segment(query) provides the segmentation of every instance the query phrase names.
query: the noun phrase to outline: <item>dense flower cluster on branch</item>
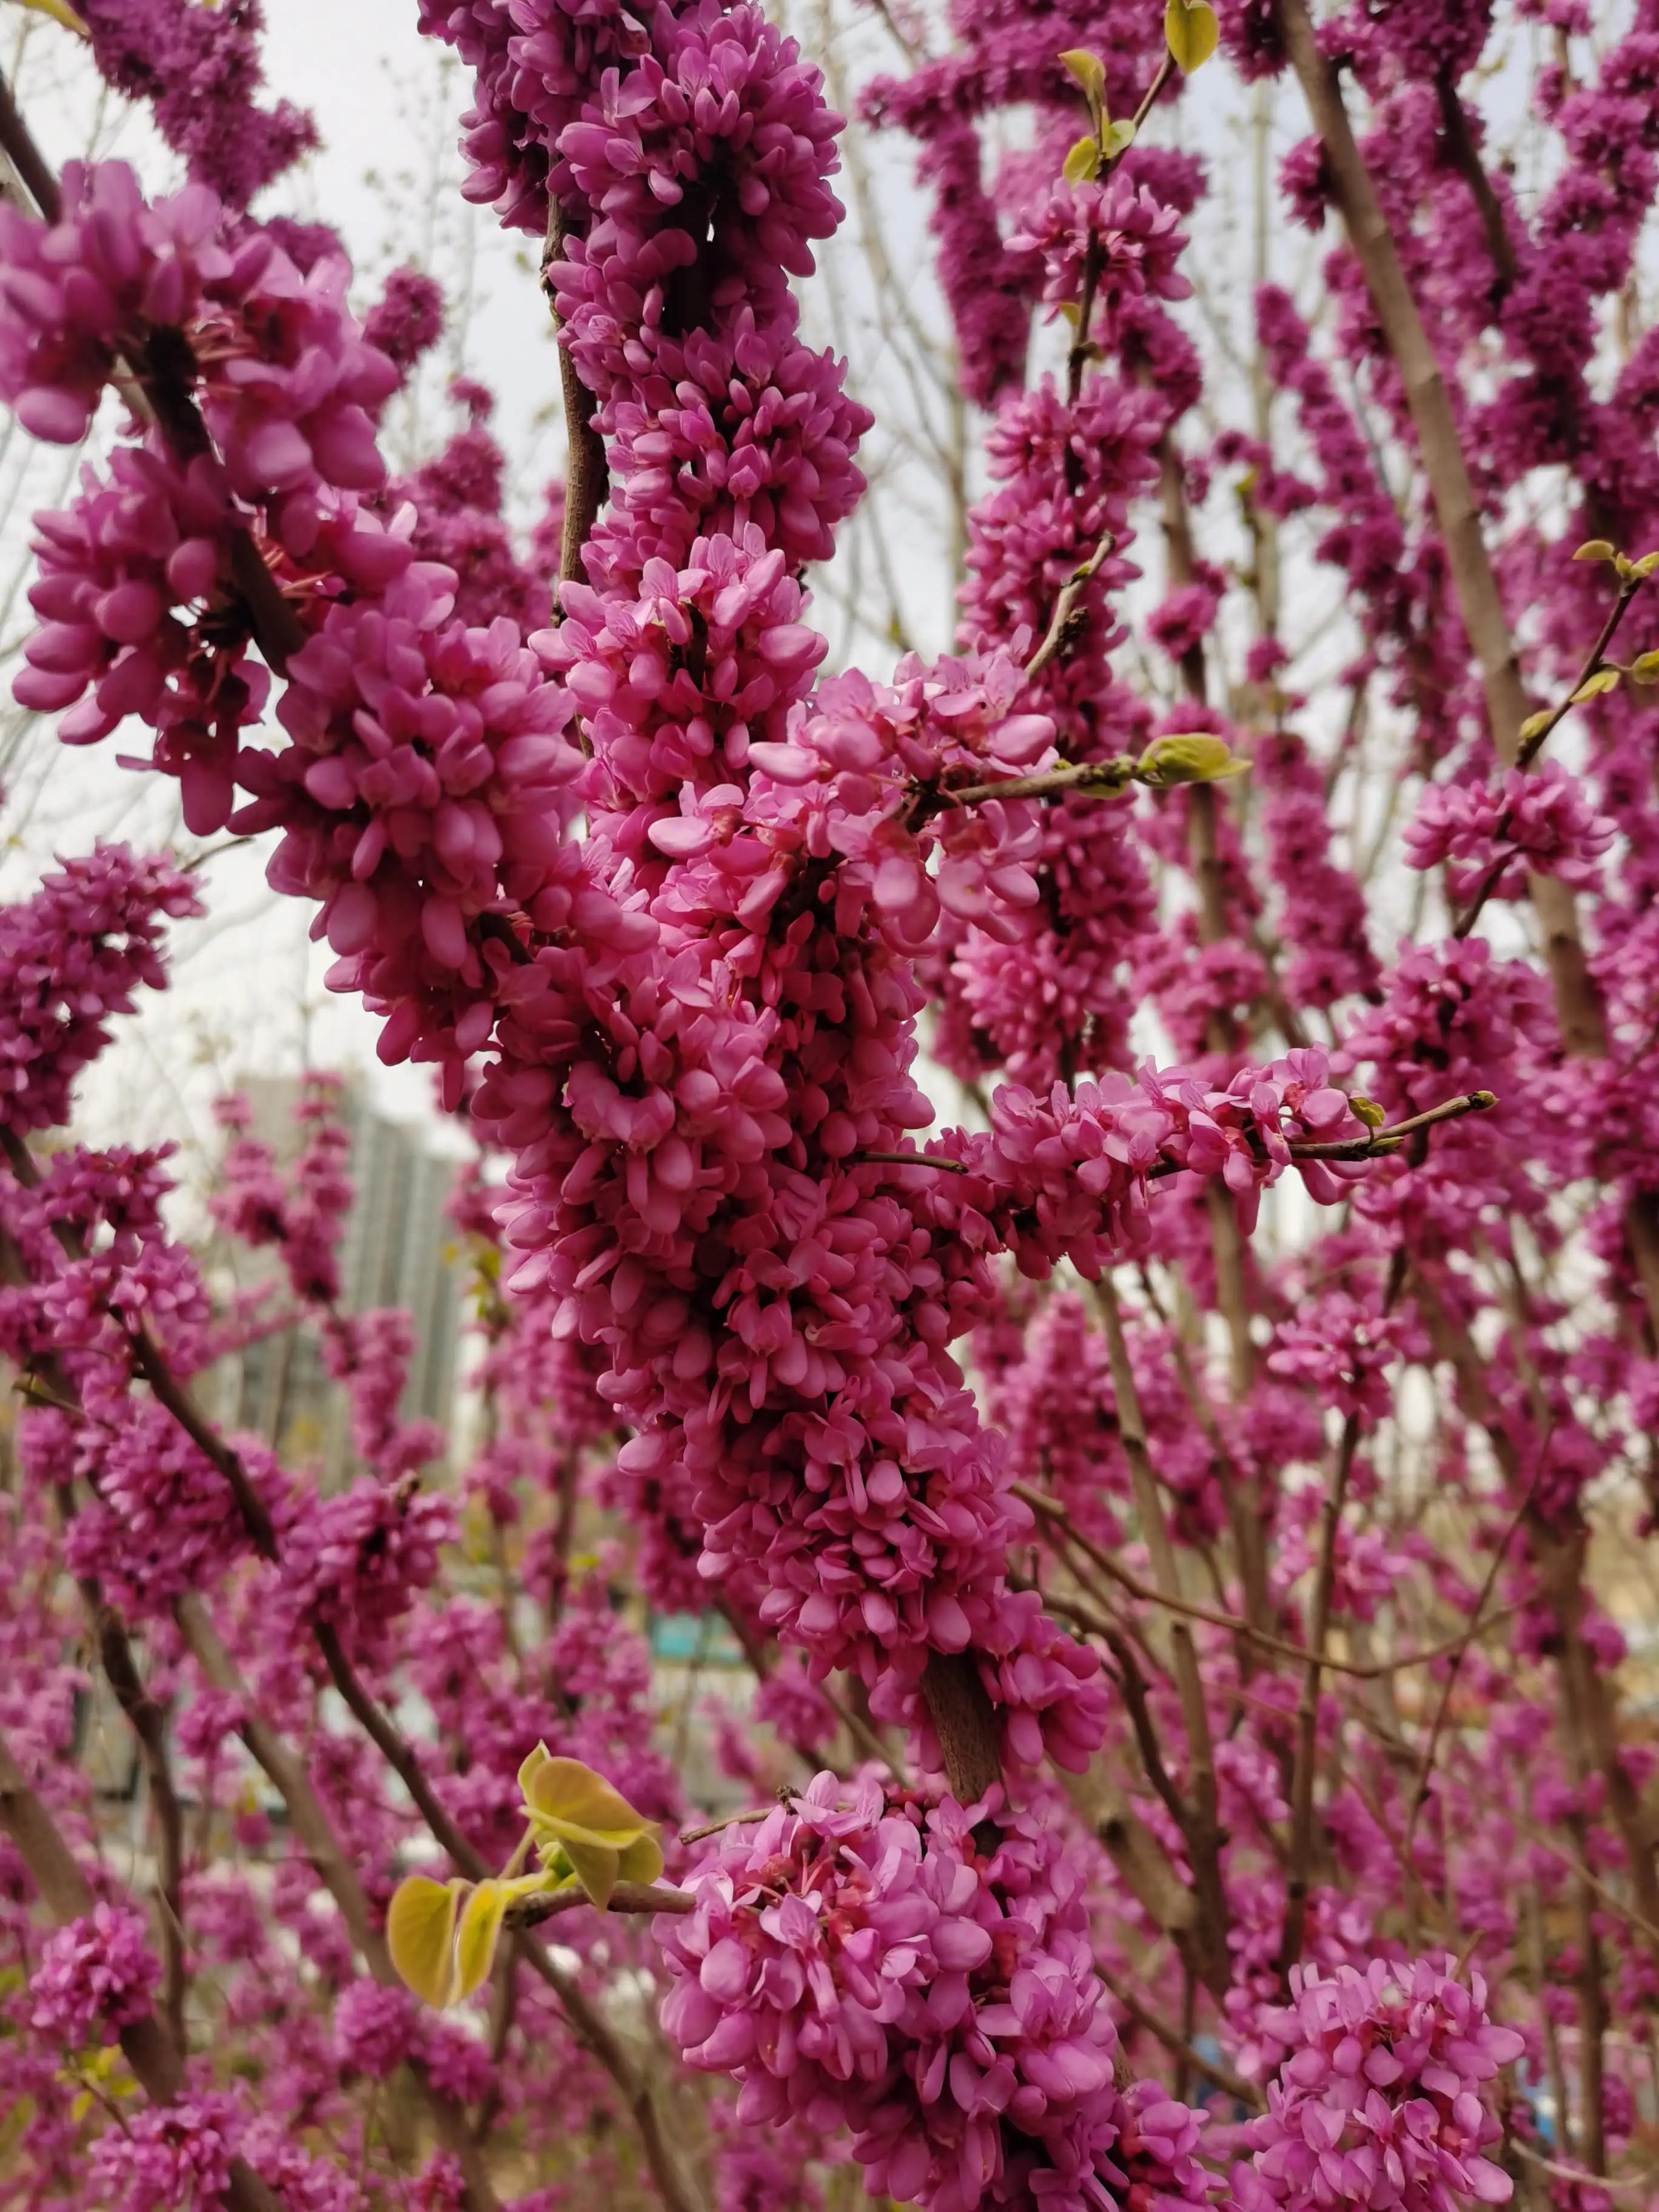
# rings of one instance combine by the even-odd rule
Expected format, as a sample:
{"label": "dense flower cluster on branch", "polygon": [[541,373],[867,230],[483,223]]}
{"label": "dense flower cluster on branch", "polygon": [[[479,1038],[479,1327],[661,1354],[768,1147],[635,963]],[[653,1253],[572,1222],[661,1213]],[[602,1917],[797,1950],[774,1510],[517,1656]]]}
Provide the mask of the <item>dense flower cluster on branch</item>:
{"label": "dense flower cluster on branch", "polygon": [[[281,1136],[232,1096],[194,1250],[173,1148],[80,1142],[76,1089],[204,902],[193,868],[100,844],[0,910],[0,1349],[18,1384],[0,1433],[0,2142],[28,2212],[81,2195],[100,2212],[501,2212],[654,2196],[671,2212],[819,2212],[849,2157],[874,2198],[938,2212],[1602,2207],[1651,2188],[1655,1760],[1631,1698],[1644,1647],[1620,1573],[1659,1513],[1659,1126],[1655,1121],[1659,352],[1638,326],[1659,158],[1659,9],[1395,4],[1310,17],[1304,0],[1073,0],[878,11],[904,70],[862,88],[865,122],[914,141],[957,358],[900,303],[955,424],[956,635],[875,668],[834,664],[810,588],[858,519],[873,390],[811,340],[795,287],[837,250],[843,131],[814,58],[750,0],[421,0],[418,24],[473,72],[466,195],[540,241],[569,435],[567,471],[523,533],[488,389],[463,377],[437,449],[391,464],[397,408],[445,331],[442,287],[401,267],[364,303],[337,236],[265,210],[313,127],[261,84],[257,0],[88,0],[88,66],[152,116],[183,179],[154,192],[118,160],[50,170],[1,100],[0,393],[29,436],[86,453],[60,508],[39,514],[15,702],[72,747],[144,740],[192,836],[256,838],[392,1062],[427,1067],[485,1162],[452,1203],[474,1294],[479,1431],[471,1444],[411,1413],[416,1321],[347,1297],[356,1198],[338,1091],[312,1077]],[[1208,131],[1164,126],[1218,48],[1258,100],[1259,283],[1230,320],[1200,279],[1234,216]],[[755,1679],[706,1732],[732,1789],[711,1826],[684,1753],[716,1633]],[[1540,23],[1533,161],[1508,161],[1480,94]],[[708,1619],[669,1729],[634,1601]],[[267,1434],[215,1418],[226,1361],[255,1357],[276,1385]],[[328,1407],[328,1454],[289,1413],[296,1360]],[[1273,212],[1322,240],[1316,308]],[[974,1109],[936,1128],[939,1067]]]}

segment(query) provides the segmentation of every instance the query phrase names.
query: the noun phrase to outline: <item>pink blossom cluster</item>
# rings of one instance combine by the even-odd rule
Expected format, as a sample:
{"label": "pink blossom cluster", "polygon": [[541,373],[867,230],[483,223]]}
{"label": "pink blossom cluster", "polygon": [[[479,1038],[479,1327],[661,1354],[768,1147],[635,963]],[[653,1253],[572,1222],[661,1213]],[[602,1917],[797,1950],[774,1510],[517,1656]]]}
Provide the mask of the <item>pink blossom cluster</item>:
{"label": "pink blossom cluster", "polygon": [[1115,2086],[1116,2037],[1090,1960],[1079,1867],[1052,1830],[1030,1815],[998,1816],[996,1841],[982,1856],[972,1824],[980,1809],[884,1795],[873,1780],[852,1793],[827,1772],[754,1829],[732,1830],[694,1879],[696,1911],[656,1923],[672,1984],[663,2024],[695,2068],[731,2073],[741,2084],[738,2121],[764,2127],[793,2114],[848,2126],[869,2189],[941,2212],[1032,2203],[1091,2209],[1148,2201],[1196,2206],[1208,2202],[1208,2183],[1196,2163],[1197,2118],[1150,2083],[1121,2095]]}
{"label": "pink blossom cluster", "polygon": [[189,878],[165,860],[137,857],[123,846],[99,846],[91,854],[62,862],[28,901],[0,908],[0,1125],[21,1135],[70,1121],[74,1081],[109,1042],[108,1018],[132,1011],[139,988],[165,986],[160,952],[163,921],[199,913],[198,896]]}
{"label": "pink blossom cluster", "polygon": [[1329,2207],[1358,2202],[1411,2212],[1451,2212],[1459,2203],[1504,2204],[1513,2194],[1511,2177],[1482,2154],[1502,2132],[1482,2094],[1500,2069],[1522,2056],[1526,2039],[1489,2019],[1485,1981],[1477,1971],[1459,1980],[1448,1957],[1424,1957],[1402,1966],[1378,1957],[1363,1971],[1349,1966],[1326,1975],[1310,1966],[1292,1970],[1291,2004],[1262,2021],[1284,2052],[1268,2090],[1268,2111],[1249,2129],[1255,2153],[1249,2166],[1234,2169],[1234,2186],[1245,2207]]}
{"label": "pink blossom cluster", "polygon": [[29,1984],[32,2027],[73,2053],[90,2043],[112,2039],[112,2033],[145,2016],[160,1978],[160,1967],[149,1947],[147,1928],[142,1916],[125,1905],[97,1903],[90,1914],[65,1923],[48,1939]]}
{"label": "pink blossom cluster", "polygon": [[1054,184],[1047,200],[1008,240],[1011,252],[1042,256],[1044,272],[1042,298],[1054,307],[1079,304],[1090,270],[1107,343],[1115,336],[1122,310],[1146,296],[1174,301],[1190,296],[1191,284],[1176,266],[1187,241],[1176,208],[1164,204],[1127,169],[1119,168],[1102,183]]}
{"label": "pink blossom cluster", "polygon": [[[1261,1194],[1295,1159],[1293,1144],[1366,1144],[1369,1133],[1343,1091],[1330,1084],[1325,1054],[1304,1049],[1265,1070],[1244,1067],[1224,1090],[1210,1089],[1182,1068],[1162,1073],[1145,1065],[1135,1079],[1108,1078],[1069,1092],[1058,1084],[1046,1103],[1009,1088],[994,1100],[994,1127],[988,1136],[953,1135],[945,1155],[963,1163],[962,1209],[989,1218],[1024,1272],[1043,1276],[1064,1256],[1090,1277],[1097,1274],[1115,1252],[1146,1243],[1150,1180],[1181,1170],[1218,1178],[1233,1197],[1246,1230],[1255,1224]],[[1304,1158],[1295,1164],[1311,1195],[1321,1203],[1335,1203],[1346,1182],[1367,1173],[1365,1162]],[[945,1182],[940,1205],[948,1214],[959,1203],[953,1184]]]}
{"label": "pink blossom cluster", "polygon": [[312,118],[283,100],[270,110],[254,105],[264,78],[258,49],[264,22],[258,0],[238,0],[235,7],[204,11],[185,0],[89,0],[78,12],[85,23],[99,71],[117,93],[149,103],[162,139],[187,161],[191,175],[238,210],[318,143]]}
{"label": "pink blossom cluster", "polygon": [[1403,838],[1407,865],[1424,871],[1446,863],[1453,896],[1466,899],[1482,889],[1509,896],[1520,890],[1522,869],[1557,877],[1577,890],[1593,890],[1600,881],[1600,865],[1618,832],[1614,820],[1596,812],[1582,781],[1552,760],[1533,771],[1513,770],[1486,782],[1428,783]]}

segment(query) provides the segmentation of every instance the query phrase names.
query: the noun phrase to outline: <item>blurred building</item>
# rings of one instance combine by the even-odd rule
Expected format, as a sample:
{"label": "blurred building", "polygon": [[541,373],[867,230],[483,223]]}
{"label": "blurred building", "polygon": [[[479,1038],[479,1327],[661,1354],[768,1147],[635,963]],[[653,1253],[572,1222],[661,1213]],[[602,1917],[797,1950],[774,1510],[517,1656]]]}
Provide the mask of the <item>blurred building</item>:
{"label": "blurred building", "polygon": [[[428,1418],[448,1428],[455,1397],[463,1274],[455,1250],[455,1232],[445,1210],[458,1165],[454,1154],[440,1151],[420,1126],[392,1121],[375,1112],[361,1091],[349,1085],[341,1096],[340,1117],[352,1144],[348,1170],[357,1194],[346,1222],[340,1252],[341,1305],[351,1314],[388,1306],[408,1310],[415,1344],[401,1408],[405,1419]],[[229,1427],[260,1434],[281,1453],[320,1458],[330,1478],[340,1480],[350,1460],[349,1423],[343,1394],[328,1381],[316,1332],[304,1325],[260,1340],[225,1362],[219,1390],[219,1417]],[[301,1089],[295,1079],[256,1078],[243,1085],[254,1116],[249,1135],[270,1146],[283,1167],[293,1162],[301,1139],[294,1115]],[[236,1273],[243,1286],[277,1267],[272,1255],[238,1249]]]}

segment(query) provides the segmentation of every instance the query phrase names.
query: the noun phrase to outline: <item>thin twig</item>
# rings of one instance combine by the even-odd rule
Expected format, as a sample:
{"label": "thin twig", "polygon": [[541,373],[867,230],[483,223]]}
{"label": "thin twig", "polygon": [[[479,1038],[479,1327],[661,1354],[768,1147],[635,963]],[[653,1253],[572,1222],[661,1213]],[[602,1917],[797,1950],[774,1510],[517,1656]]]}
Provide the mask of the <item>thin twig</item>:
{"label": "thin twig", "polygon": [[[1257,1628],[1240,1616],[1189,1600],[1167,1595],[1134,1576],[1079,1531],[1059,1502],[1023,1483],[1014,1483],[1013,1492],[1055,1524],[1103,1572],[1135,1598],[1243,1638],[1261,1649],[1304,1665],[1310,1656],[1308,1648]],[[1326,1671],[1362,1681],[1376,1681],[1453,1655],[1473,1635],[1484,1634],[1523,1609],[1519,1602],[1500,1607],[1435,1644],[1386,1661],[1358,1662],[1343,1660],[1328,1653],[1322,1663]],[[1044,1592],[1047,1603],[1103,1636],[1118,1632],[1117,1626],[1068,1597]]]}
{"label": "thin twig", "polygon": [[1209,2081],[1227,2095],[1256,2112],[1267,2108],[1262,2092],[1250,2084],[1218,2058],[1208,2057],[1152,2011],[1135,1993],[1097,1960],[1094,1972],[1116,2002],[1174,2056],[1187,2064],[1200,2079]]}
{"label": "thin twig", "polygon": [[1512,1540],[1522,1524],[1536,1490],[1538,1479],[1536,1474],[1527,1494],[1510,1522],[1495,1552],[1479,1593],[1468,1636],[1458,1644],[1443,1684],[1414,1787],[1403,1848],[1409,1857],[1421,1811],[1428,1797],[1439,1741],[1467,1649],[1474,1638]]}

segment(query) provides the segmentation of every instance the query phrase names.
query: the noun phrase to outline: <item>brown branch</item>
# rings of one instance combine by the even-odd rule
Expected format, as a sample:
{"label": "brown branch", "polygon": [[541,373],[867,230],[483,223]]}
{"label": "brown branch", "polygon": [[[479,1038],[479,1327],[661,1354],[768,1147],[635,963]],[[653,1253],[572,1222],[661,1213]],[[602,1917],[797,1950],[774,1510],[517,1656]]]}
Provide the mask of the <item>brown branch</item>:
{"label": "brown branch", "polygon": [[25,122],[4,74],[0,71],[0,146],[47,225],[55,225],[62,216],[62,196],[57,175],[40,151]]}
{"label": "brown branch", "polygon": [[1494,301],[1501,301],[1519,280],[1519,262],[1500,202],[1484,167],[1451,70],[1443,66],[1436,74],[1436,92],[1448,147],[1455,166],[1468,184],[1481,220],[1496,276]]}
{"label": "brown branch", "polygon": [[1359,1436],[1359,1417],[1352,1412],[1346,1419],[1322,1510],[1308,1657],[1298,1702],[1291,1805],[1291,1849],[1282,1942],[1277,1964],[1282,1981],[1301,1956],[1315,1838],[1315,1790],[1319,1689],[1333,1608],[1336,1538]]}
{"label": "brown branch", "polygon": [[[1297,1711],[1297,1735],[1291,1797],[1291,1852],[1286,1880],[1285,1917],[1277,1968],[1283,1982],[1301,1956],[1315,1838],[1315,1792],[1319,1691],[1334,1607],[1337,1536],[1360,1434],[1360,1417],[1356,1410],[1346,1418],[1322,1510],[1320,1542],[1310,1626],[1309,1654]],[[1385,1317],[1396,1304],[1407,1276],[1407,1255],[1401,1247],[1391,1261],[1381,1310]]]}
{"label": "brown branch", "polygon": [[[1480,669],[1493,743],[1504,762],[1515,761],[1531,708],[1493,568],[1485,543],[1480,513],[1442,374],[1372,180],[1355,139],[1336,69],[1321,50],[1305,0],[1273,0],[1275,22],[1304,92],[1352,247],[1406,393],[1463,623]],[[1530,890],[1545,939],[1564,1043],[1575,1055],[1600,1056],[1606,1049],[1605,1018],[1585,958],[1571,893],[1556,879],[1534,875]]]}
{"label": "brown branch", "polygon": [[922,1678],[922,1693],[938,1737],[951,1794],[964,1808],[978,1803],[1001,1778],[1000,1734],[994,1711],[970,1652],[950,1654],[936,1650],[929,1656]]}
{"label": "brown branch", "polygon": [[157,1893],[163,1969],[163,2008],[169,2035],[182,2057],[187,2051],[185,2017],[186,1952],[183,1911],[183,1819],[167,1753],[166,1716],[143,1684],[126,1631],[118,1615],[103,1600],[97,1582],[87,1578],[78,1584],[92,1620],[102,1668],[139,1746],[156,1825]]}
{"label": "brown branch", "polygon": [[1046,634],[1024,669],[1024,681],[1029,685],[1068,644],[1083,613],[1079,604],[1085,587],[1097,574],[1115,547],[1115,534],[1109,529],[1103,533],[1092,553],[1074,568],[1058,596]]}
{"label": "brown branch", "polygon": [[[1177,1616],[1170,1631],[1176,1679],[1188,1749],[1188,1793],[1181,1823],[1193,1869],[1198,1917],[1195,1931],[1202,1978],[1215,1994],[1224,1993],[1230,1978],[1227,1905],[1219,1870],[1220,1825],[1214,1757],[1205,1695],[1191,1631]],[[1109,1273],[1095,1287],[1095,1297],[1106,1340],[1120,1438],[1128,1465],[1136,1508],[1160,1595],[1179,1595],[1179,1574],[1152,1466],[1115,1286]]]}
{"label": "brown branch", "polygon": [[[1074,407],[1080,394],[1083,376],[1090,357],[1090,327],[1102,268],[1101,251],[1097,235],[1091,228],[1086,246],[1080,285],[1075,339],[1067,358],[1067,404]],[[1167,50],[1132,119],[1132,137],[1137,135],[1176,70],[1173,57]],[[1102,165],[1101,174],[1107,174],[1122,157],[1121,153]]]}
{"label": "brown branch", "polygon": [[580,580],[584,574],[581,555],[608,492],[608,465],[604,443],[593,426],[596,398],[581,380],[565,340],[557,312],[552,268],[562,258],[568,230],[563,210],[556,195],[550,195],[549,218],[541,269],[541,283],[557,337],[561,386],[567,436],[565,495],[561,548],[560,581]]}
{"label": "brown branch", "polygon": [[1403,1846],[1404,1856],[1409,1858],[1420,1814],[1429,1795],[1439,1741],[1465,1655],[1476,1633],[1511,1541],[1521,1527],[1537,1489],[1537,1476],[1500,1540],[1482,1583],[1467,1635],[1459,1640],[1438,1700],[1413,1790]]}
{"label": "brown branch", "polygon": [[1498,1103],[1495,1094],[1483,1090],[1459,1096],[1399,1123],[1380,1128],[1365,1138],[1324,1143],[1292,1144],[1289,1149],[1295,1160],[1359,1160],[1389,1154],[1411,1135],[1453,1120],[1493,1110]]}
{"label": "brown branch", "polygon": [[1051,769],[957,789],[931,789],[922,794],[936,808],[964,807],[994,800],[1052,796],[1068,792],[1097,793],[1109,796],[1118,795],[1135,780],[1135,763],[1126,757],[1103,762],[1063,763]]}
{"label": "brown branch", "polygon": [[673,1887],[619,1882],[605,1906],[600,1907],[580,1886],[520,1899],[509,1905],[506,1917],[508,1926],[526,1929],[584,1906],[593,1910],[626,1915],[664,1914],[685,1915],[697,1909],[696,1894]]}

